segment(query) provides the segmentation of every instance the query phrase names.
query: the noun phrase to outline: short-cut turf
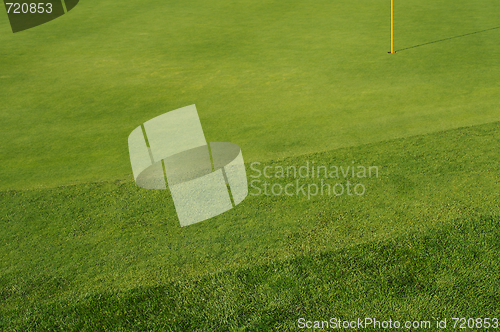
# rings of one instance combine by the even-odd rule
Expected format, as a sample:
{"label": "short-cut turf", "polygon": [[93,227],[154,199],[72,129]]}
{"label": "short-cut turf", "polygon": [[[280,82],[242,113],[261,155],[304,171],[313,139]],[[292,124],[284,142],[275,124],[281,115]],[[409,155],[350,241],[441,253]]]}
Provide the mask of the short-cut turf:
{"label": "short-cut turf", "polygon": [[396,49],[398,53],[389,55],[389,3],[371,0],[260,1],[248,0],[207,2],[202,0],[176,1],[106,1],[85,0],[66,15],[44,25],[15,34],[11,34],[6,15],[0,22],[0,90],[1,154],[0,188],[11,189],[130,178],[131,171],[128,157],[127,136],[138,125],[162,113],[191,104],[197,105],[207,140],[232,142],[241,146],[246,161],[270,160],[495,121],[500,120],[498,109],[498,73],[500,69],[500,28],[421,46],[425,43],[497,27],[500,2],[487,0],[425,0],[414,2],[396,1]]}
{"label": "short-cut turf", "polygon": [[[51,330],[78,331],[114,330],[233,331],[294,330],[300,317],[315,320],[364,317],[429,320],[448,317],[499,317],[498,294],[498,246],[500,113],[498,109],[500,52],[500,27],[497,19],[500,3],[489,1],[442,0],[396,4],[396,54],[389,55],[389,4],[379,1],[165,1],[120,2],[85,0],[66,15],[47,24],[12,35],[6,18],[0,21],[0,143],[0,328],[10,331]],[[241,146],[249,177],[254,174],[249,165],[256,160],[264,165],[349,165],[379,166],[380,177],[360,180],[366,187],[365,196],[250,196],[236,208],[202,223],[180,229],[169,191],[142,190],[133,183],[127,147],[127,135],[141,123],[162,113],[196,103],[207,140],[232,142]],[[286,178],[271,181],[285,185]]]}

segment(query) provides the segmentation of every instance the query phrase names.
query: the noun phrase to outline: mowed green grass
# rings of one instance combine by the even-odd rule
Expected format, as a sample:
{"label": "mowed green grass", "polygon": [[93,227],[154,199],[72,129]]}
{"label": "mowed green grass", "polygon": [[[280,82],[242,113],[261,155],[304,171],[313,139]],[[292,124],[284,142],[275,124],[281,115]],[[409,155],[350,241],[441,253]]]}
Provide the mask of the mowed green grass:
{"label": "mowed green grass", "polygon": [[[249,268],[167,283],[153,287],[141,287],[125,292],[111,291],[87,295],[81,298],[67,297],[60,301],[46,302],[19,309],[13,322],[4,325],[12,331],[298,331],[300,320],[312,322],[334,321],[329,327],[338,327],[339,322],[365,321],[365,317],[382,322],[388,322],[431,327],[424,330],[438,331],[475,326],[497,326],[499,312],[498,303],[500,299],[498,292],[500,274],[498,270],[499,233],[498,214],[457,220],[440,228],[411,232],[400,237],[324,254],[298,257],[282,262],[268,262]],[[47,278],[44,282],[53,289],[65,288],[65,279]],[[447,329],[436,329],[436,322],[447,320]],[[368,331],[378,331],[372,325],[364,325]],[[326,332],[332,328],[314,329]]]}
{"label": "mowed green grass", "polygon": [[[318,196],[250,196],[236,208],[209,220],[183,228],[179,227],[172,201],[166,191],[141,190],[131,181],[103,182],[1,193],[0,291],[2,323],[7,330],[115,330],[234,331],[293,330],[301,316],[314,320],[333,317],[345,319],[373,316],[383,319],[436,319],[440,317],[497,317],[500,313],[497,290],[500,278],[498,263],[500,188],[498,177],[500,158],[496,148],[500,142],[499,122],[490,124],[292,158],[266,165],[304,165],[308,160],[327,165],[381,165],[378,178],[350,180],[366,185],[366,195]],[[272,183],[286,184],[289,180],[267,179]],[[304,183],[319,182],[310,178],[300,180]],[[256,175],[249,167],[249,175]]]}
{"label": "mowed green grass", "polygon": [[[138,125],[159,114],[191,104],[197,104],[207,141],[232,141],[240,145],[246,161],[271,160],[500,120],[497,106],[500,47],[500,28],[389,54],[389,4],[382,1],[367,0],[357,1],[252,1],[248,0],[207,2],[199,0],[179,1],[107,1],[85,0],[67,15],[44,25],[16,34],[11,33],[6,14],[0,21],[0,89],[1,153],[0,187],[4,189],[43,187],[90,181],[129,179],[131,174],[127,148],[127,136]],[[396,2],[396,50],[500,26],[497,15],[500,3],[487,0],[425,0],[411,3]]]}
{"label": "mowed green grass", "polygon": [[[236,331],[295,330],[300,316],[309,320],[348,319],[371,316],[382,319],[423,320],[458,317],[498,317],[499,255],[498,246],[500,113],[498,109],[500,42],[499,3],[488,1],[429,1],[396,4],[396,54],[389,55],[389,5],[382,1],[164,1],[118,2],[85,0],[62,18],[27,31],[12,35],[5,15],[0,22],[0,158],[0,328],[9,331],[114,331],[159,330],[188,331]],[[355,179],[367,188],[364,196],[250,196],[237,207],[205,222],[180,229],[169,191],[142,190],[133,183],[127,148],[128,133],[143,122],[162,113],[196,103],[207,140],[232,142],[241,146],[249,177],[254,174],[249,163],[259,161],[264,166],[304,165],[308,160],[320,165],[350,165],[379,166],[379,178]],[[285,186],[287,179],[272,179]]]}

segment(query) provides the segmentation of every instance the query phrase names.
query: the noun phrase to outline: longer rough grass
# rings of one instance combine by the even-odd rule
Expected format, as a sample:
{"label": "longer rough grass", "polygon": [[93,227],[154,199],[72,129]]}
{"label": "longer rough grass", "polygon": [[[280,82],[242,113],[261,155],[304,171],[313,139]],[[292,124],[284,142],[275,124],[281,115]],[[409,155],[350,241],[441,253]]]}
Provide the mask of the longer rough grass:
{"label": "longer rough grass", "polygon": [[[500,145],[497,74],[500,54],[499,3],[493,1],[439,0],[396,4],[396,55],[388,55],[388,5],[380,1],[254,1],[246,0],[207,2],[202,0],[121,2],[86,0],[65,16],[39,27],[13,35],[5,18],[0,19],[0,143],[0,330],[217,330],[293,330],[300,315],[308,319],[370,317],[430,320],[453,316],[492,317],[498,315],[498,234]],[[249,163],[259,161],[264,166],[302,165],[313,160],[319,165],[378,165],[381,173],[379,178],[355,179],[366,186],[365,196],[249,196],[241,205],[214,219],[180,229],[169,193],[141,190],[132,182],[126,139],[132,129],[158,114],[190,104],[197,104],[207,141],[229,141],[241,145],[249,176],[255,174]],[[288,179],[260,179],[285,186]]]}
{"label": "longer rough grass", "polygon": [[[500,272],[497,262],[500,258],[500,238],[499,215],[470,216],[451,221],[439,226],[349,248],[326,253],[298,257],[276,262],[267,262],[250,267],[201,277],[181,280],[154,287],[140,287],[126,292],[110,291],[74,298],[63,298],[17,309],[9,312],[0,323],[11,331],[135,331],[139,330],[162,331],[296,331],[302,317],[305,321],[328,321],[331,325],[320,330],[325,331],[339,321],[363,321],[367,317],[380,321],[399,321],[403,327],[406,322],[429,323],[431,328],[426,330],[437,331],[436,321],[447,320],[447,326],[450,330],[454,323],[453,318],[489,318],[491,323],[500,315],[500,296],[498,292]],[[378,330],[369,325],[366,330]]]}
{"label": "longer rough grass", "polygon": [[[422,230],[458,219],[466,220],[479,214],[496,214],[500,206],[498,172],[500,161],[495,148],[500,142],[500,123],[490,124],[427,135],[275,161],[271,165],[306,165],[308,161],[328,165],[379,165],[380,177],[348,179],[366,185],[366,195],[318,196],[308,198],[301,194],[293,196],[250,196],[234,209],[210,220],[183,228],[179,227],[174,207],[168,192],[139,189],[133,182],[94,183],[47,189],[1,192],[0,263],[0,279],[2,294],[2,310],[16,310],[22,307],[56,301],[66,297],[105,292],[110,289],[122,291],[233,270],[285,260],[291,257],[314,255],[370,241],[378,241],[414,230]],[[281,186],[299,179],[276,179]],[[248,173],[250,181],[257,174],[249,166]],[[314,183],[317,179],[300,179],[304,183]],[[345,183],[344,179],[328,179],[334,183]],[[250,188],[250,194],[257,192],[255,188]]]}

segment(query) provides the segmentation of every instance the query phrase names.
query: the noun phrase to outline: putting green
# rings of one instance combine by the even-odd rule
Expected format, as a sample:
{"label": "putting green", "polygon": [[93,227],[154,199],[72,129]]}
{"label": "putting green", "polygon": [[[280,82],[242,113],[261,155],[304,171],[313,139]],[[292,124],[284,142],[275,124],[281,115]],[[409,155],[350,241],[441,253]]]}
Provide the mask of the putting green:
{"label": "putting green", "polygon": [[241,146],[245,161],[271,160],[500,120],[498,109],[500,38],[497,16],[500,3],[484,0],[476,1],[426,0],[415,3],[396,2],[396,54],[389,55],[389,4],[379,1],[275,1],[257,2],[248,0],[208,2],[196,0],[180,2],[162,1],[121,2],[85,0],[66,15],[44,25],[15,34],[11,33],[6,14],[0,21],[0,119],[3,129],[0,133],[2,164],[0,171],[0,189],[43,187],[82,182],[132,178],[127,147],[127,135],[139,124],[162,113],[191,104],[197,105],[207,140],[233,142]]}
{"label": "putting green", "polygon": [[[252,330],[295,331],[298,315],[342,317],[381,316],[397,319],[428,319],[438,317],[498,317],[498,235],[500,114],[498,110],[500,53],[499,2],[488,0],[423,0],[416,2],[395,1],[396,54],[389,54],[390,2],[373,0],[261,1],[239,0],[136,1],[82,0],[70,13],[43,25],[13,35],[5,15],[0,18],[0,203],[0,329],[27,331],[42,330],[88,331],[111,330],[235,331]],[[241,146],[250,182],[255,174],[250,164],[256,161],[275,170],[291,165],[378,166],[379,176],[352,180],[364,184],[364,195],[250,195],[235,208],[204,222],[180,229],[171,195],[166,191],[139,189],[133,181],[126,138],[134,128],[157,115],[196,103],[207,141],[233,142]],[[259,177],[283,189],[297,179]],[[308,185],[321,179],[298,179]]]}

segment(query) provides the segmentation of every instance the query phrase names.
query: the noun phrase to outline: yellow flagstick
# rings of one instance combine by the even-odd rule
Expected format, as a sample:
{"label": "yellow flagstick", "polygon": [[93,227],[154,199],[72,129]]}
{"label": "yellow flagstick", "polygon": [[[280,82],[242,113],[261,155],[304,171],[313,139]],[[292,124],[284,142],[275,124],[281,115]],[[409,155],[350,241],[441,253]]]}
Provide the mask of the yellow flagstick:
{"label": "yellow flagstick", "polygon": [[393,4],[394,0],[391,0],[391,50],[390,54],[395,53],[394,50],[394,8]]}

